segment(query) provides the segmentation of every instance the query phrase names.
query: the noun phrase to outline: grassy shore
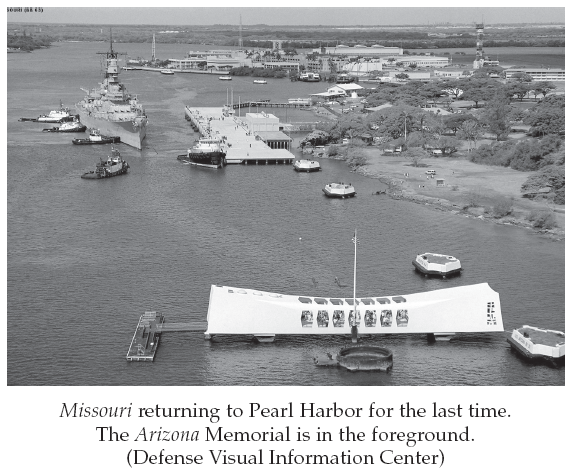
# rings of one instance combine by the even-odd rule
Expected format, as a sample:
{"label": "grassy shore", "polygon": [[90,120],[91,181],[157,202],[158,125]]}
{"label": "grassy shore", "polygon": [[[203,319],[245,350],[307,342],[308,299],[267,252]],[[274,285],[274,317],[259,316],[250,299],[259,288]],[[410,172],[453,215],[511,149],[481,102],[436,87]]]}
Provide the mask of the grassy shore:
{"label": "grassy shore", "polygon": [[[532,172],[522,172],[508,168],[476,164],[466,160],[466,152],[458,152],[450,157],[427,156],[418,167],[414,167],[406,152],[402,155],[386,156],[378,147],[364,147],[362,152],[368,163],[356,168],[356,172],[379,180],[388,185],[387,193],[394,199],[405,199],[434,207],[449,212],[472,218],[495,222],[504,225],[512,225],[533,228],[527,217],[531,211],[548,211],[553,212],[558,227],[548,231],[539,231],[555,239],[564,239],[565,221],[564,206],[535,201],[522,197],[520,187]],[[512,212],[507,216],[495,219],[489,211],[497,202],[507,200],[512,201]],[[436,170],[435,178],[428,178],[425,172],[430,169]],[[437,186],[437,179],[444,179],[444,186]]]}

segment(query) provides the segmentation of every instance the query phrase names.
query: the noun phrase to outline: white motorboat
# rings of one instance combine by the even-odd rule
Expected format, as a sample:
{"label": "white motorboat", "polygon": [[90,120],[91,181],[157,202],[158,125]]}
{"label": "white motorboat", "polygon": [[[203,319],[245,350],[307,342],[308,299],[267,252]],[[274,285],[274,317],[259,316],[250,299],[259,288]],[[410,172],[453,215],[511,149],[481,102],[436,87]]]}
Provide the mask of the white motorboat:
{"label": "white motorboat", "polygon": [[265,80],[253,80],[253,83],[256,84],[267,84],[267,81]]}
{"label": "white motorboat", "polygon": [[174,71],[167,69],[163,69],[159,72],[162,74],[167,75],[174,75]]}
{"label": "white motorboat", "polygon": [[327,197],[336,198],[341,198],[343,199],[353,197],[357,195],[355,188],[351,184],[337,183],[332,183],[326,185],[323,190]]}
{"label": "white motorboat", "polygon": [[295,161],[293,165],[294,169],[298,172],[304,172],[321,171],[320,162],[313,160],[301,159]]}
{"label": "white motorboat", "polygon": [[433,253],[424,253],[416,256],[412,263],[418,271],[426,275],[440,275],[446,277],[461,272],[462,268],[459,260],[453,256]]}
{"label": "white motorboat", "polygon": [[218,80],[224,80],[228,81],[232,80],[232,78],[229,74],[228,76],[219,76]]}

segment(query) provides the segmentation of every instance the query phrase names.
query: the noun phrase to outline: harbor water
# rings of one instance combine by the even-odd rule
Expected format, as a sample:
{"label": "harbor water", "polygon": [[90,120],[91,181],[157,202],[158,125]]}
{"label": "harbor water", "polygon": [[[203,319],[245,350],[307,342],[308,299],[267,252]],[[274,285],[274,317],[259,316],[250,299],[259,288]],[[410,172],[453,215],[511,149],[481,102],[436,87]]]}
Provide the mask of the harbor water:
{"label": "harbor water", "polygon": [[[354,174],[343,162],[321,159],[323,172],[295,174],[291,165],[229,166],[217,171],[186,166],[175,159],[198,138],[184,118],[184,105],[209,106],[223,105],[232,86],[235,101],[270,99],[278,103],[324,90],[327,84],[268,79],[266,85],[253,84],[251,77],[234,77],[232,81],[219,81],[217,75],[179,74],[167,76],[147,71],[122,71],[120,79],[145,107],[150,121],[143,151],[119,144],[120,155],[130,164],[130,173],[107,180],[80,180],[80,176],[110,152],[110,146],[77,147],[70,143],[75,134],[42,134],[42,124],[17,122],[19,117],[35,117],[63,104],[71,107],[85,95],[79,88],[92,88],[103,78],[97,54],[109,48],[107,43],[60,43],[49,49],[8,55],[7,166],[7,382],[13,385],[565,385],[565,370],[527,363],[512,353],[505,339],[513,328],[525,324],[564,331],[564,243],[544,239],[530,230],[501,226],[449,214],[420,205],[372,194],[382,188],[379,181]],[[312,357],[336,351],[348,341],[340,337],[278,336],[274,344],[259,344],[243,336],[217,338],[206,342],[201,333],[172,333],[163,335],[155,363],[127,363],[125,356],[140,314],[151,309],[163,312],[168,321],[206,321],[210,286],[218,284],[308,296],[351,297],[353,290],[353,229],[358,228],[357,297],[406,294],[487,281],[500,296],[506,334],[464,334],[449,342],[428,343],[425,335],[400,335],[372,339],[394,351],[394,367],[389,373],[351,373],[345,370],[315,367]],[[417,253],[429,251],[457,256],[465,269],[460,277],[429,280],[414,272],[411,262]],[[327,182],[352,182],[359,196],[349,200],[328,200],[320,190]],[[271,109],[283,121],[317,121],[311,112]],[[192,45],[157,45],[157,57],[182,57]],[[115,44],[115,48],[132,56],[150,57],[150,45]]]}

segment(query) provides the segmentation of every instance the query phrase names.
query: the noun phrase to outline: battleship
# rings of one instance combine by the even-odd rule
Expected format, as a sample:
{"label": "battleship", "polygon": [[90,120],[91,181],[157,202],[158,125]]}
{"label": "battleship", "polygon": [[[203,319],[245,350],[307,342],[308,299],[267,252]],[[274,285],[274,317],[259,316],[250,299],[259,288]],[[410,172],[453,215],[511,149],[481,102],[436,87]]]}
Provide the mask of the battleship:
{"label": "battleship", "polygon": [[113,42],[110,36],[110,50],[105,53],[97,53],[104,55],[106,60],[104,81],[98,87],[91,90],[81,88],[87,95],[76,106],[81,122],[89,128],[99,129],[103,135],[112,136],[119,136],[121,142],[139,149],[142,149],[142,142],[146,135],[147,118],[144,108],[138,103],[136,95],[129,94],[125,86],[119,82],[118,52],[113,50]]}

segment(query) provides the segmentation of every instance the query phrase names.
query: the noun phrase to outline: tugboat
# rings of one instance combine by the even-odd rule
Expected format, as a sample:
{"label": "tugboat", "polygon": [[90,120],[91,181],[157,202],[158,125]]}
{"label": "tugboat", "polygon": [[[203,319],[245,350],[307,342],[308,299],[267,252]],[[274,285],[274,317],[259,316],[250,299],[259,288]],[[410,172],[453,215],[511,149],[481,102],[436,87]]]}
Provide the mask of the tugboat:
{"label": "tugboat", "polygon": [[83,174],[80,178],[89,179],[98,179],[107,178],[127,173],[129,166],[127,162],[122,159],[118,150],[112,147],[112,154],[108,157],[107,161],[100,160],[100,163],[96,164],[96,169]]}
{"label": "tugboat", "polygon": [[550,363],[555,366],[561,365],[565,363],[565,333],[558,331],[543,329],[527,325],[523,325],[521,328],[513,330],[512,334],[507,340],[510,345],[514,349],[521,355],[529,360],[538,360]]}
{"label": "tugboat", "polygon": [[337,183],[332,183],[326,185],[322,190],[327,197],[334,198],[341,198],[343,199],[353,197],[357,195],[355,188],[351,184]]}
{"label": "tugboat", "polygon": [[418,271],[426,275],[439,275],[445,278],[448,276],[460,273],[462,269],[459,259],[451,256],[433,253],[418,254],[412,262],[417,271]]}
{"label": "tugboat", "polygon": [[62,123],[62,125],[58,127],[54,127],[50,129],[43,129],[43,132],[70,133],[80,132],[84,132],[87,127],[76,120]]}
{"label": "tugboat", "polygon": [[110,51],[100,54],[105,55],[105,76],[99,87],[89,90],[83,89],[87,96],[75,105],[80,117],[80,121],[88,127],[98,129],[107,136],[119,136],[121,142],[139,149],[143,148],[142,143],[146,135],[146,129],[148,121],[144,108],[138,103],[137,96],[130,94],[124,84],[119,82],[119,74],[118,57],[120,53],[113,50],[112,40],[110,37]]}
{"label": "tugboat", "polygon": [[88,145],[101,144],[120,143],[120,136],[102,136],[99,131],[100,130],[95,129],[91,129],[89,133],[89,137],[85,139],[73,139],[72,142],[75,145]]}
{"label": "tugboat", "polygon": [[201,138],[198,142],[198,144],[188,150],[186,154],[177,156],[179,157],[176,158],[186,164],[209,168],[222,168],[226,163],[226,154],[223,150],[221,144],[221,139],[215,138]]}
{"label": "tugboat", "polygon": [[293,165],[294,169],[298,172],[304,171],[306,172],[319,171],[321,170],[320,163],[317,161],[304,159],[300,159],[295,161]]}
{"label": "tugboat", "polygon": [[37,118],[20,118],[19,121],[27,121],[49,123],[59,123],[63,122],[67,120],[72,120],[75,118],[70,113],[69,109],[64,107],[60,100],[60,109],[50,111],[47,115],[42,115]]}

